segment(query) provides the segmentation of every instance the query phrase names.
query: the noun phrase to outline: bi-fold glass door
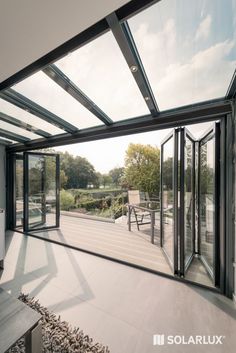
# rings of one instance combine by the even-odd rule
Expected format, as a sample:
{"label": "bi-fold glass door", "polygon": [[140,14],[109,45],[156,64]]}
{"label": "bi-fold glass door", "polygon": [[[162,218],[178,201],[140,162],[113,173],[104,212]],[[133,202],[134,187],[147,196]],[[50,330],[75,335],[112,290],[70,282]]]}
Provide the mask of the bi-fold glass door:
{"label": "bi-fold glass door", "polygon": [[213,128],[206,132],[199,141],[199,158],[198,181],[198,240],[199,254],[204,265],[207,271],[214,281],[217,281],[218,257],[218,244],[219,224],[218,220],[219,202],[219,195],[218,191],[219,183],[219,163],[220,159],[219,144],[220,128],[218,123]]}
{"label": "bi-fold glass door", "polygon": [[219,148],[220,144],[219,137],[219,123],[215,123],[198,141],[186,128],[179,128],[170,133],[163,142],[161,146],[161,221],[160,225],[161,241],[161,246],[174,274],[184,276],[189,268],[196,254],[200,260],[214,283],[216,282],[215,274],[218,264],[218,223],[217,208],[218,192],[217,185],[219,182],[218,178],[219,158]]}
{"label": "bi-fold glass door", "polygon": [[24,155],[24,229],[26,232],[44,229],[59,227],[59,155],[33,152],[26,152]]}
{"label": "bi-fold glass door", "polygon": [[13,228],[23,228],[23,231],[27,232],[47,229],[59,227],[60,208],[59,181],[60,174],[59,155],[55,154],[35,152],[26,152],[23,154],[18,154],[13,157],[14,167],[13,171],[14,175],[14,188],[13,193],[14,197],[13,204]]}
{"label": "bi-fold glass door", "polygon": [[179,200],[180,198],[179,207],[179,237],[180,269],[180,274],[184,275],[191,263],[195,252],[195,208],[195,175],[196,171],[195,156],[195,148],[196,140],[186,128],[182,128],[179,130],[180,138],[180,145],[179,177]]}
{"label": "bi-fold glass door", "polygon": [[160,216],[161,246],[165,254],[167,260],[170,266],[174,273],[176,273],[177,265],[178,261],[177,246],[177,237],[178,219],[176,213],[176,209],[178,202],[178,190],[176,189],[178,176],[177,172],[178,168],[178,133],[176,129],[166,137],[161,146],[161,211]]}

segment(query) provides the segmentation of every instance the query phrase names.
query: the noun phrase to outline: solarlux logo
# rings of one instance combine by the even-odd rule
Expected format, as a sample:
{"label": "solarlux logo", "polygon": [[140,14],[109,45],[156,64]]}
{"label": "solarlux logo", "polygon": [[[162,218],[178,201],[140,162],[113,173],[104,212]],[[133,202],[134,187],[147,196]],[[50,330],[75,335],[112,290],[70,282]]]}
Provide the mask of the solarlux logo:
{"label": "solarlux logo", "polygon": [[187,337],[183,335],[169,335],[165,336],[164,334],[157,334],[153,335],[153,345],[165,345],[163,344],[171,345],[175,345],[173,344],[180,345],[180,344],[187,345],[218,345],[218,344],[222,345],[225,338],[225,336],[211,335],[205,335],[187,336]]}

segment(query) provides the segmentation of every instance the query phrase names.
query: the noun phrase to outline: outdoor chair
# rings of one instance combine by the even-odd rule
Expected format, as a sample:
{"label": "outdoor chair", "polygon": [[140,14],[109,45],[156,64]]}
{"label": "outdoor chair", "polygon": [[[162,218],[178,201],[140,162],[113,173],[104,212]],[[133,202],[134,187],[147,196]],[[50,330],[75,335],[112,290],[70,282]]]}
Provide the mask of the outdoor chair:
{"label": "outdoor chair", "polygon": [[[132,210],[134,214],[135,220],[137,227],[138,231],[139,230],[139,226],[145,224],[150,224],[151,222],[151,214],[150,212],[139,209],[138,209],[134,207]],[[140,191],[138,190],[129,190],[128,193],[128,203],[131,205],[138,205],[143,202],[147,202],[148,204],[148,201],[140,197],[145,193],[140,193]],[[148,217],[149,221],[147,223],[146,220]]]}

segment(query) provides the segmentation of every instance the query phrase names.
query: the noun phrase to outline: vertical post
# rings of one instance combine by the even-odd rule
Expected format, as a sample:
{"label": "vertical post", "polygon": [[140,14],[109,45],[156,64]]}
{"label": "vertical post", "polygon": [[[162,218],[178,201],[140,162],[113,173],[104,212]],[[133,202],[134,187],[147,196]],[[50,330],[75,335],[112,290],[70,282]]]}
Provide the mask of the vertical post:
{"label": "vertical post", "polygon": [[47,213],[46,204],[46,174],[46,159],[47,157],[43,155],[41,156],[39,155],[41,166],[41,200],[42,220],[42,224],[45,225],[46,223],[46,211]]}
{"label": "vertical post", "polygon": [[60,226],[60,156],[58,155],[56,155],[56,227],[59,228]]}
{"label": "vertical post", "polygon": [[196,142],[194,141],[192,141],[192,242],[193,256],[195,253],[195,242],[196,232],[195,225],[196,227],[195,220],[195,215],[196,211],[195,207],[196,199],[196,186],[195,188],[196,182],[196,173],[195,156],[196,152],[195,150],[195,146]]}
{"label": "vertical post", "polygon": [[15,155],[8,153],[7,152],[6,161],[6,212],[6,221],[7,229],[14,229],[16,225],[16,214],[15,193]]}
{"label": "vertical post", "polygon": [[128,230],[131,231],[131,207],[132,206],[128,205]]}
{"label": "vertical post", "polygon": [[24,197],[24,204],[23,209],[24,213],[23,218],[23,231],[27,233],[28,229],[29,219],[28,220],[29,215],[28,200],[29,202],[28,193],[29,193],[28,186],[29,170],[29,165],[28,160],[29,156],[27,152],[24,153],[23,168],[23,177],[24,193],[23,191]]}
{"label": "vertical post", "polygon": [[198,175],[197,192],[197,196],[198,194],[197,201],[197,205],[198,223],[198,230],[197,237],[198,235],[197,242],[197,254],[200,255],[201,255],[201,143],[202,142],[198,141],[198,162],[197,171]]}
{"label": "vertical post", "polygon": [[[233,262],[235,261],[234,256],[234,246],[235,248],[234,237],[235,228],[234,219],[234,209],[235,205],[234,194],[234,184],[233,186],[234,178],[234,154],[233,150],[234,136],[234,122],[233,118],[230,113],[226,118],[226,145],[225,143],[227,153],[225,157],[226,176],[225,174],[226,182],[226,188],[225,192],[226,202],[226,213],[225,228],[225,232],[226,238],[221,240],[225,240],[225,288],[225,292],[226,296],[232,298],[234,290],[234,271],[235,271]],[[235,108],[233,113],[235,114]]]}
{"label": "vertical post", "polygon": [[163,169],[163,145],[161,145],[161,149],[160,164],[160,247],[163,247],[163,175],[162,177]]}
{"label": "vertical post", "polygon": [[155,211],[153,210],[151,210],[151,243],[154,244],[154,238],[155,228],[154,230],[155,224]]}
{"label": "vertical post", "polygon": [[180,275],[184,276],[185,268],[185,184],[184,186],[185,180],[185,175],[184,177],[185,171],[185,129],[181,127],[180,146],[180,197],[179,220],[180,224],[179,228],[180,234],[179,233],[180,241]]}
{"label": "vertical post", "polygon": [[178,262],[179,246],[179,212],[178,189],[179,181],[178,183],[179,169],[179,160],[178,156],[179,146],[179,129],[175,129],[174,132],[174,149],[173,170],[173,182],[174,204],[174,216],[173,214],[174,220],[174,230],[173,228],[174,236],[174,244],[173,255],[174,253],[173,266],[174,274],[178,274],[179,270]]}

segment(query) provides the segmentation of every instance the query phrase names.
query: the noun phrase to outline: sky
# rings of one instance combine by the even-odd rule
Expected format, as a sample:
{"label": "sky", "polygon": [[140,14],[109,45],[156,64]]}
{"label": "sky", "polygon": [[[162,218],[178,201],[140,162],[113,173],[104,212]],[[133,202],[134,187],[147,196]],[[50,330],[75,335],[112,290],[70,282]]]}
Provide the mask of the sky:
{"label": "sky", "polygon": [[[161,144],[166,136],[173,130],[171,129],[167,129],[163,130],[155,131],[125,136],[124,136],[102,140],[83,143],[79,144],[63,146],[54,148],[57,151],[67,151],[75,156],[78,155],[86,158],[92,163],[96,170],[102,173],[106,173],[114,167],[120,167],[124,166],[125,153],[130,143],[134,143],[149,144],[160,148]],[[213,125],[212,121],[207,123],[197,124],[188,126],[187,128],[196,139],[200,138],[209,127]],[[172,156],[172,150],[168,150],[166,155]]]}
{"label": "sky", "polygon": [[[163,0],[136,15],[128,21],[130,27],[159,108],[163,110],[224,96],[236,66],[236,0]],[[61,59],[55,63],[68,77],[114,121],[149,114],[146,104],[140,93],[127,64],[112,34],[109,32]],[[39,72],[15,85],[14,89],[80,129],[102,124],[90,111],[85,108],[42,72]],[[130,142],[148,143],[159,146],[167,131],[154,132],[119,138],[60,147],[62,151],[68,150],[71,154],[85,156],[100,172],[106,172],[115,166],[122,166],[125,152]],[[0,99],[0,111],[53,134],[58,134],[65,131],[51,125],[27,112]],[[22,135],[22,130],[1,121],[1,128],[15,132]],[[24,136],[34,139],[39,137],[31,132],[25,131]]]}

